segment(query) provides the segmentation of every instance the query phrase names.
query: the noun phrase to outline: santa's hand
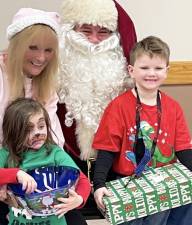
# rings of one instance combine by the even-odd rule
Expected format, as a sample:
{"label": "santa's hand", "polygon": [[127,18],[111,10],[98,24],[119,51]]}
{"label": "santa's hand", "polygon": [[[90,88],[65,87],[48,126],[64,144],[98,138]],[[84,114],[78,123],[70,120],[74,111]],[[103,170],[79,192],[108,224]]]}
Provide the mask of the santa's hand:
{"label": "santa's hand", "polygon": [[4,201],[7,197],[7,185],[1,185],[0,188],[0,201]]}
{"label": "santa's hand", "polygon": [[59,198],[57,199],[63,203],[54,206],[55,210],[56,208],[56,213],[54,214],[58,215],[58,218],[61,218],[64,214],[73,209],[78,207],[83,203],[83,199],[82,196],[78,195],[74,190],[70,189],[69,190],[69,197],[67,198]]}
{"label": "santa's hand", "polygon": [[30,193],[34,192],[37,187],[37,184],[33,177],[28,174],[25,172],[21,170],[20,169],[17,173],[17,178],[18,182],[22,184],[22,190],[26,190],[24,191],[29,194]]}
{"label": "santa's hand", "polygon": [[94,198],[98,207],[104,211],[105,211],[105,207],[103,203],[102,199],[104,195],[110,196],[113,194],[105,187],[100,187],[102,188],[98,188],[94,193]]}

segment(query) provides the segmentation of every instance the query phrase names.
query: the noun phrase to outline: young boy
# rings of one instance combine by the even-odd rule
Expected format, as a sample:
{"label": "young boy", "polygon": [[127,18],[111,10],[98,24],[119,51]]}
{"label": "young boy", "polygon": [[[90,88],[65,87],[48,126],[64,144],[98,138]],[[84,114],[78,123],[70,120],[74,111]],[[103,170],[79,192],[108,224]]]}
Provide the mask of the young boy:
{"label": "young boy", "polygon": [[[191,159],[192,161],[192,146],[190,143],[191,139],[182,110],[177,102],[159,90],[160,85],[163,83],[167,76],[167,72],[169,67],[169,57],[170,53],[168,45],[160,39],[156,37],[150,36],[137,43],[130,53],[130,64],[128,68],[129,73],[135,81],[135,88],[126,92],[115,99],[109,104],[105,111],[94,139],[93,144],[93,148],[99,150],[94,175],[94,197],[99,208],[105,209],[101,198],[105,195],[110,195],[109,191],[106,189],[105,184],[107,173],[112,165],[113,171],[117,174],[117,178],[124,176],[136,175],[141,174],[146,165],[157,167],[175,162],[177,157],[185,165],[192,170]],[[155,225],[165,225],[169,215],[170,209],[159,213],[125,223],[131,225],[150,225],[155,223]],[[144,160],[146,162],[143,166]]]}

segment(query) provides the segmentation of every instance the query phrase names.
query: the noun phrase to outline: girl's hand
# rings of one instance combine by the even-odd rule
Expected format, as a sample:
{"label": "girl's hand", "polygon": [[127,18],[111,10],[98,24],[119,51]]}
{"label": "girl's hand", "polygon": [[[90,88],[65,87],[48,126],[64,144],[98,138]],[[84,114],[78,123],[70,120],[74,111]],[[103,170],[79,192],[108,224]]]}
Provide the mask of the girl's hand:
{"label": "girl's hand", "polygon": [[102,188],[98,188],[94,193],[94,198],[98,207],[104,211],[105,211],[105,207],[103,203],[102,199],[104,195],[110,196],[112,195],[110,191],[107,191],[109,190],[105,187],[100,187]]}
{"label": "girl's hand", "polygon": [[59,216],[57,217],[60,218],[66,213],[70,210],[71,210],[78,207],[83,203],[83,199],[82,196],[78,195],[74,190],[70,189],[69,190],[69,197],[67,198],[59,198],[57,199],[63,203],[54,206],[55,209],[57,210],[55,214]]}
{"label": "girl's hand", "polygon": [[0,201],[4,201],[7,197],[7,185],[1,185],[0,188]]}
{"label": "girl's hand", "polygon": [[34,192],[37,187],[37,184],[33,177],[28,174],[25,172],[21,170],[20,169],[17,173],[17,178],[18,182],[22,184],[22,190],[26,190],[24,191],[29,194],[33,192]]}

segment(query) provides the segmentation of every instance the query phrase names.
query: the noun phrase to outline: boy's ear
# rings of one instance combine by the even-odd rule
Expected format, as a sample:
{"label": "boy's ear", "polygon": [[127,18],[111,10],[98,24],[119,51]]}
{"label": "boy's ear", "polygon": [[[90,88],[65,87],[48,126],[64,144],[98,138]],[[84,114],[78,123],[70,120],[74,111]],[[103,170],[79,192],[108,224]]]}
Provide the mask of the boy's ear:
{"label": "boy's ear", "polygon": [[166,72],[168,72],[170,68],[169,64],[166,69]]}
{"label": "boy's ear", "polygon": [[129,75],[131,76],[133,71],[133,66],[132,65],[128,65],[127,67]]}

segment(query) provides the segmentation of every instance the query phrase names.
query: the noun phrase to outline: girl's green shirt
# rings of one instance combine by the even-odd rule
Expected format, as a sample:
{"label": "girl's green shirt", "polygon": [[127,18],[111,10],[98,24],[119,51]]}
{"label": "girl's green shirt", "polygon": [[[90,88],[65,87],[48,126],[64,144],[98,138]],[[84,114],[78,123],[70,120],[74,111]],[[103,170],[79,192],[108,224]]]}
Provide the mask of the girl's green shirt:
{"label": "girl's green shirt", "polygon": [[[19,167],[23,170],[27,171],[33,169],[44,166],[70,166],[78,169],[78,167],[67,153],[57,145],[51,145],[51,150],[49,154],[47,154],[47,151],[45,147],[46,146],[42,146],[39,150],[28,150],[23,154],[23,158],[22,162]],[[25,218],[25,217],[21,215],[15,216],[12,210],[10,210],[9,221],[9,225],[13,224],[22,225],[28,225],[26,224],[35,225],[64,225],[66,224],[65,217],[58,219],[58,217],[54,215],[50,216],[42,217],[33,217],[31,221]],[[0,152],[0,168],[9,167],[15,167],[7,164],[8,161],[9,153],[7,149],[1,147]]]}

